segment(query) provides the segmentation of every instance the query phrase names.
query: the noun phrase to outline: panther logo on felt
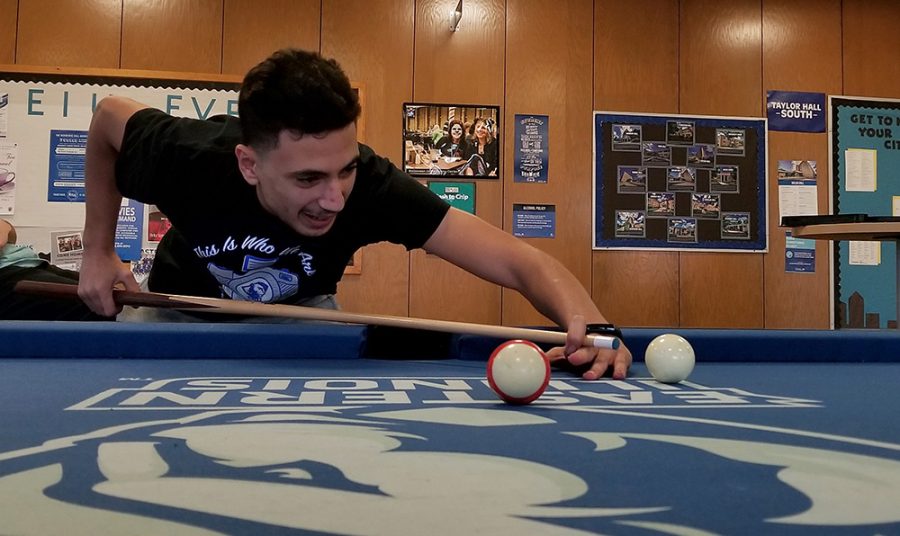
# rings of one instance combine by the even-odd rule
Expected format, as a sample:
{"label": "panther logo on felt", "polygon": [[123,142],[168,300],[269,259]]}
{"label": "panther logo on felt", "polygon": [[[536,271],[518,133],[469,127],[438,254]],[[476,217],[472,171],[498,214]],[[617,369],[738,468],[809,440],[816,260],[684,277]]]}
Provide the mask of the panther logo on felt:
{"label": "panther logo on felt", "polygon": [[[883,524],[900,522],[900,462],[888,458],[900,445],[753,425],[709,417],[708,406],[696,412],[660,412],[586,396],[569,403],[574,391],[599,394],[612,382],[558,382],[534,405],[510,410],[482,382],[466,378],[208,378],[153,381],[141,387],[106,391],[70,408],[80,415],[102,417],[105,426],[0,455],[0,532],[19,534],[130,534],[135,532],[181,535],[262,534],[274,527],[338,534],[440,534],[612,534],[636,530],[661,533],[732,533],[738,528],[759,534],[806,526],[813,534],[823,526],[862,528],[875,534]],[[695,516],[698,504],[715,505],[729,516]],[[670,475],[669,485],[640,485],[661,472]],[[814,402],[793,405],[768,404],[769,408],[816,410]],[[660,391],[703,391],[707,387],[659,385]],[[880,488],[878,495],[846,493],[863,486]],[[733,486],[728,476],[737,474],[753,486]],[[390,390],[421,396],[395,397]],[[671,431],[649,430],[654,422]]]}

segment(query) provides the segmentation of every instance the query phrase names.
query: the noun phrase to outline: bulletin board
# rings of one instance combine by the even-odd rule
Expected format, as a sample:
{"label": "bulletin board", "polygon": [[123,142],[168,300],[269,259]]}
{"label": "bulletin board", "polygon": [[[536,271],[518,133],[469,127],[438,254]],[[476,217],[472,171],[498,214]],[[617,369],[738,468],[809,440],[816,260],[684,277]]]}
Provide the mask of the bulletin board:
{"label": "bulletin board", "polygon": [[[871,216],[900,216],[900,100],[839,96],[829,96],[829,141],[832,158],[831,175],[833,214],[865,214]],[[874,242],[837,241],[833,249],[833,278],[836,327],[873,328],[895,327],[896,319],[896,243],[892,241]]]}
{"label": "bulletin board", "polygon": [[[40,70],[17,66],[0,66],[0,177],[14,174],[13,179],[0,187],[0,217],[11,221],[16,228],[20,244],[29,245],[53,263],[76,270],[81,262],[67,263],[68,259],[80,259],[81,235],[84,223],[84,163],[87,134],[93,112],[99,100],[108,95],[125,96],[180,117],[206,118],[221,114],[237,115],[237,98],[240,78],[232,76],[109,70]],[[116,239],[117,250],[123,259],[138,262],[143,254],[152,249],[161,236],[158,210],[125,198],[121,207]]]}
{"label": "bulletin board", "polygon": [[767,250],[767,213],[766,118],[634,114],[618,112],[594,112],[594,249],[630,249],[691,250],[763,253]]}

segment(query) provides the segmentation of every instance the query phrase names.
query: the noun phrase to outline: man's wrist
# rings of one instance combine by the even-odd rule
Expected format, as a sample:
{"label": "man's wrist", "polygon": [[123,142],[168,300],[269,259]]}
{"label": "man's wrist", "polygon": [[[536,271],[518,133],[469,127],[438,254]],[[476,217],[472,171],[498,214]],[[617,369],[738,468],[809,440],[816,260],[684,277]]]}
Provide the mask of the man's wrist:
{"label": "man's wrist", "polygon": [[613,324],[607,323],[590,323],[586,325],[586,334],[593,335],[600,335],[616,337],[624,343],[624,337],[620,329]]}

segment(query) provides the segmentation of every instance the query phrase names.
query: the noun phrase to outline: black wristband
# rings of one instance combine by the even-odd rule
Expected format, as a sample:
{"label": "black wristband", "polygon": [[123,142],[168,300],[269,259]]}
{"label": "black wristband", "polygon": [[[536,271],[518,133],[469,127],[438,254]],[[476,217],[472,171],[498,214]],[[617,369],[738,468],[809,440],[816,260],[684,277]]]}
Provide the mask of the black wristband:
{"label": "black wristband", "polygon": [[602,335],[616,337],[624,344],[624,338],[620,329],[612,324],[594,323],[586,325],[586,334]]}

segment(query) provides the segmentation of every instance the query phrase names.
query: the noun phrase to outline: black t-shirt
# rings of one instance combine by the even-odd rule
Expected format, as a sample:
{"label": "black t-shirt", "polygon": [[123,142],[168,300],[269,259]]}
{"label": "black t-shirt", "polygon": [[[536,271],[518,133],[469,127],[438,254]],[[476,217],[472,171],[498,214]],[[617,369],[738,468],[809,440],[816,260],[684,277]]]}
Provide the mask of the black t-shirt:
{"label": "black t-shirt", "polygon": [[239,119],[222,115],[206,120],[175,118],[153,108],[137,112],[127,123],[116,171],[118,189],[126,197],[158,206],[173,225],[159,245],[149,281],[151,291],[267,302],[295,303],[311,296],[336,293],[336,286],[354,252],[364,245],[385,241],[401,244],[410,249],[421,247],[435,231],[450,207],[432,192],[362,144],[355,185],[331,229],[320,237],[301,236],[261,207],[254,188],[245,181],[239,171],[234,149],[240,141]]}

